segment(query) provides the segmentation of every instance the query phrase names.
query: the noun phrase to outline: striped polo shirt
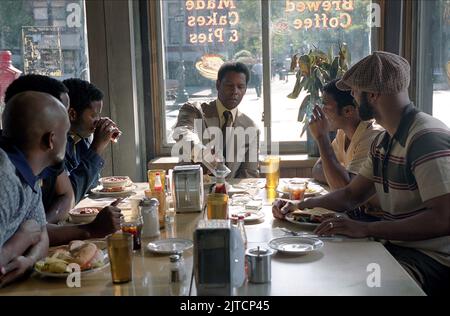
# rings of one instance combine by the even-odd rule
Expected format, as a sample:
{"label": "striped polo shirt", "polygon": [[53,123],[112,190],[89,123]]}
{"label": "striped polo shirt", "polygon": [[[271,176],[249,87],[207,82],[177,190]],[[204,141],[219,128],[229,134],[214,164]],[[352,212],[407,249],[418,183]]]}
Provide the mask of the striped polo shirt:
{"label": "striped polo shirt", "polygon": [[[360,174],[374,182],[385,220],[393,220],[406,218],[427,211],[423,202],[450,193],[450,130],[444,123],[433,117],[417,110],[411,103],[404,110],[401,121],[395,134],[392,138],[386,131],[377,136],[371,146],[369,157],[360,170]],[[446,266],[450,266],[450,235],[427,240],[411,242],[395,242],[402,245],[415,248],[429,255]]]}

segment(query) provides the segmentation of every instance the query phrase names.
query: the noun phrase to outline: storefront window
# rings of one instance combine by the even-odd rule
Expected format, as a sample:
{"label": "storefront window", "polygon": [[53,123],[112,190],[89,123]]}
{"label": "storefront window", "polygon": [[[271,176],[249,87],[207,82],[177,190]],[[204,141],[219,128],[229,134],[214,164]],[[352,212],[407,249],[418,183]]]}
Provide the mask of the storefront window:
{"label": "storefront window", "polygon": [[430,33],[432,49],[431,48],[432,55],[431,60],[433,61],[432,68],[432,114],[436,117],[450,126],[450,110],[449,106],[450,94],[450,1],[446,0],[439,0],[434,2],[436,7],[433,11],[431,23],[432,29]]}
{"label": "storefront window", "polygon": [[85,23],[84,0],[2,0],[0,7],[0,51],[10,51],[12,55],[12,65],[25,74],[32,73],[48,75],[62,80],[71,77],[79,77],[87,79],[88,73],[87,43]]}
{"label": "storefront window", "polygon": [[0,117],[2,112],[4,94],[9,84],[17,77],[22,74],[36,74],[47,75],[60,80],[72,77],[76,77],[89,80],[86,29],[85,25],[84,0],[2,0],[0,7],[0,52],[1,56],[0,67]]}
{"label": "storefront window", "polygon": [[[300,139],[300,134],[303,124],[297,120],[299,107],[306,93],[302,92],[296,100],[287,98],[295,84],[295,73],[289,71],[292,55],[296,53],[307,53],[310,49],[318,48],[328,53],[330,49],[336,55],[341,44],[346,43],[354,63],[371,52],[372,27],[368,22],[371,11],[372,0],[309,1],[287,0],[272,0],[267,2],[256,0],[160,0],[163,52],[162,61],[165,92],[164,119],[166,133],[164,143],[168,145],[173,142],[171,135],[181,105],[187,101],[206,102],[217,97],[215,85],[218,69],[223,62],[233,60],[242,61],[250,68],[252,76],[245,96],[238,109],[252,118],[261,131],[261,141],[265,141],[268,132],[272,141],[283,143],[298,143],[305,140],[306,134]],[[265,104],[264,88],[270,89],[270,115],[264,115]],[[269,63],[271,67],[270,80],[265,82],[270,86],[264,86],[262,68]],[[264,43],[270,43],[270,54],[263,54]],[[269,23],[269,32],[263,32],[263,22],[266,18]],[[265,16],[262,9],[264,5],[269,6],[269,17]],[[271,122],[264,123],[269,117]],[[264,130],[264,124],[270,129]]]}

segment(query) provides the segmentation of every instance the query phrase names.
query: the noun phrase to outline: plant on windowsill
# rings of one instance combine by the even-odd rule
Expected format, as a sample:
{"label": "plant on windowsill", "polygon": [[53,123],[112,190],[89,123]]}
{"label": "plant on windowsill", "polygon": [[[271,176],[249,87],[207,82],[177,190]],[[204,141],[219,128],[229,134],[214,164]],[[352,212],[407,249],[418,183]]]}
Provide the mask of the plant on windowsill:
{"label": "plant on windowsill", "polygon": [[[302,90],[305,90],[307,94],[301,104],[299,109],[298,120],[304,124],[300,137],[308,129],[309,119],[316,104],[321,104],[321,97],[323,92],[323,88],[327,83],[336,78],[341,77],[348,68],[350,61],[350,55],[348,51],[347,44],[339,44],[339,55],[333,57],[333,50],[331,46],[328,54],[318,49],[310,50],[308,54],[296,54],[292,56],[290,71],[297,70],[296,81],[293,91],[288,96],[288,98],[295,99],[299,96]],[[317,145],[308,132],[307,137],[307,150],[309,155],[315,157],[319,157],[319,151]]]}
{"label": "plant on windowsill", "polygon": [[309,53],[304,55],[296,54],[292,56],[290,71],[297,70],[296,81],[293,91],[287,97],[295,100],[304,89],[307,93],[299,108],[298,121],[305,123],[301,133],[302,136],[308,125],[308,120],[312,113],[313,109],[316,104],[321,104],[320,99],[323,92],[323,88],[327,83],[336,78],[341,77],[348,68],[350,61],[350,55],[348,51],[347,44],[339,44],[339,55],[333,57],[332,46],[327,54],[318,49],[310,50]]}

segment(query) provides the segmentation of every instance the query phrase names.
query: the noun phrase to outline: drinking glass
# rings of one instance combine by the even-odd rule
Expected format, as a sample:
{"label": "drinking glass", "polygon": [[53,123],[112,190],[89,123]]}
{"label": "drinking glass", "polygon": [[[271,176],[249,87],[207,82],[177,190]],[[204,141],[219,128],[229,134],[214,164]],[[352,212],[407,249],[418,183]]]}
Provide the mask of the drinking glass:
{"label": "drinking glass", "polygon": [[265,159],[262,166],[262,172],[265,173],[266,177],[266,188],[270,189],[274,189],[278,186],[280,175],[280,157],[278,156],[269,156],[265,158]]}
{"label": "drinking glass", "polygon": [[132,263],[133,241],[133,235],[126,233],[114,233],[106,237],[108,253],[110,262],[111,274],[113,283],[123,283],[128,282],[132,280]]}
{"label": "drinking glass", "polygon": [[216,193],[212,193],[207,195],[207,219],[227,219],[228,217],[228,200],[229,198],[227,194]]}

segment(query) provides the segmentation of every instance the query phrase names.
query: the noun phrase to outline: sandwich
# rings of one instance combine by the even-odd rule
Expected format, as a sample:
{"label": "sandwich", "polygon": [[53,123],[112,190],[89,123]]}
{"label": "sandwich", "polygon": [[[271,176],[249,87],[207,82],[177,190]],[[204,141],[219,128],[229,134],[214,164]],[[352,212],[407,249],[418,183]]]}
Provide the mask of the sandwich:
{"label": "sandwich", "polygon": [[100,267],[104,265],[104,257],[103,252],[93,243],[77,240],[73,240],[69,245],[56,248],[51,256],[47,257],[43,260],[37,262],[35,267],[37,271],[55,273],[70,273],[69,264],[74,263],[79,265],[81,271]]}
{"label": "sandwich", "polygon": [[71,251],[71,253],[74,259],[74,262],[79,264],[81,270],[92,269],[103,265],[103,253],[99,250],[95,244],[88,242],[82,244]]}
{"label": "sandwich", "polygon": [[296,210],[291,213],[294,220],[301,222],[316,223],[320,223],[325,219],[331,216],[334,216],[335,212],[333,211],[322,208],[317,208],[298,210]]}

